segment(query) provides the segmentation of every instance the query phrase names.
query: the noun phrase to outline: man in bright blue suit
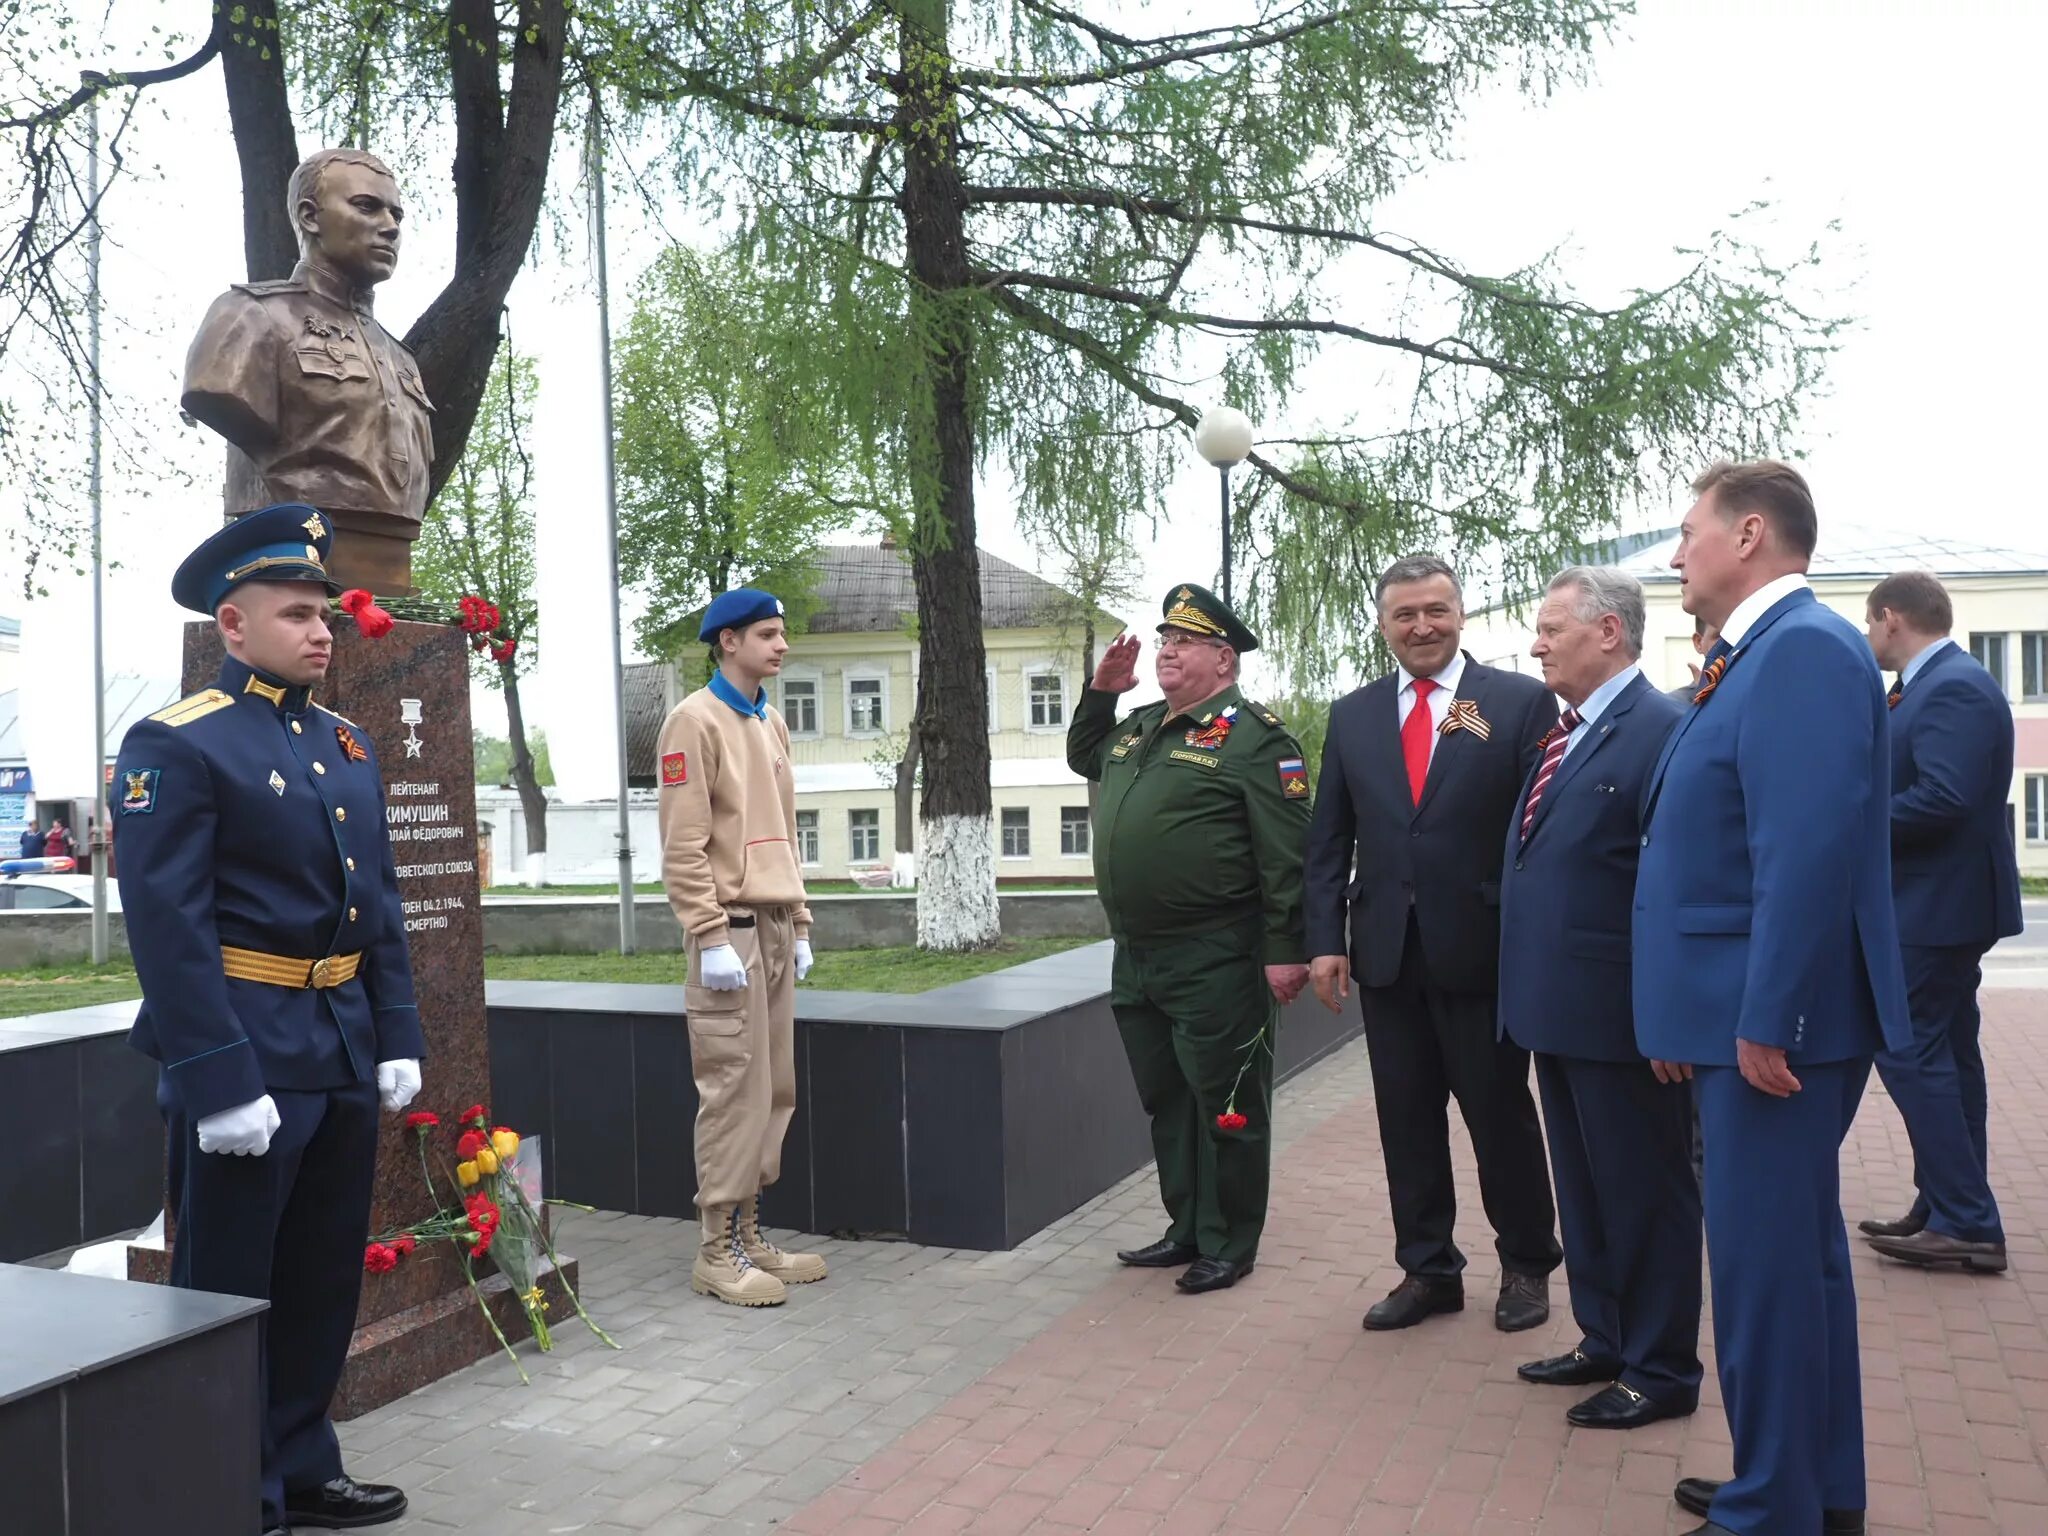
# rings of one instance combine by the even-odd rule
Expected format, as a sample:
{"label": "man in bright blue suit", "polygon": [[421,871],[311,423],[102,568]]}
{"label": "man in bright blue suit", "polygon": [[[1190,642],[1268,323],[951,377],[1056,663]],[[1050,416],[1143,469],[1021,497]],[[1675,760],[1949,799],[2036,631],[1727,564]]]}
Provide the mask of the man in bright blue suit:
{"label": "man in bright blue suit", "polygon": [[1632,576],[1609,569],[1574,567],[1553,578],[1537,616],[1532,654],[1541,661],[1545,682],[1567,706],[1524,785],[1507,835],[1502,885],[1500,1023],[1507,1037],[1534,1054],[1579,1344],[1565,1355],[1523,1364],[1520,1378],[1539,1385],[1602,1387],[1566,1413],[1580,1427],[1629,1429],[1694,1412],[1700,1385],[1701,1204],[1692,1164],[1692,1101],[1681,1072],[1648,1062],[1636,1045],[1629,931],[1640,849],[1643,788],[1682,710],[1650,684],[1639,665],[1647,614],[1641,585]]}
{"label": "man in bright blue suit", "polygon": [[2007,798],[2013,775],[2015,730],[2012,712],[1999,683],[1951,638],[1953,604],[1937,576],[1906,570],[1881,581],[1866,600],[1866,630],[1878,666],[1899,674],[1890,694],[1893,886],[1913,1027],[1909,1050],[1880,1052],[1876,1066],[1905,1123],[1914,1148],[1918,1197],[1905,1219],[1860,1223],[1873,1248],[1890,1257],[1924,1265],[1958,1265],[1968,1272],[2002,1272],[2007,1266],[2003,1228],[1988,1178],[1986,1081],[1979,1039],[1978,989],[1984,952],[2023,927],[2013,821]]}
{"label": "man in bright blue suit", "polygon": [[1732,1480],[1682,1479],[1676,1501],[1708,1519],[1691,1536],[1862,1532],[1865,1476],[1855,1299],[1839,1198],[1839,1152],[1880,1047],[1904,1048],[1912,1039],[1891,894],[1888,749],[1884,688],[1862,634],[1818,602],[1804,577],[1818,534],[1806,481],[1784,463],[1715,464],[1699,478],[1674,557],[1687,610],[1720,626],[1692,706],[1673,731],[1647,789],[1633,931],[1636,1037],[1647,1057],[1693,1067],[1705,1150],[1705,1207],[1718,1371],[1735,1450]]}
{"label": "man in bright blue suit", "polygon": [[347,1478],[328,1413],[355,1324],[371,1202],[380,1106],[399,1111],[418,1092],[423,1045],[376,754],[363,730],[310,700],[331,662],[326,558],[332,535],[326,515],[305,504],[266,507],[226,525],[185,559],[171,585],[179,605],[215,618],[227,653],[216,684],[135,725],[122,741],[114,783],[123,913],[143,996],[130,1043],[160,1064],[158,1100],[167,1123],[168,1185],[175,1218],[170,1280],[177,1286],[269,1300],[261,1337],[266,1394],[260,1499],[266,1536],[298,1527],[353,1528],[399,1519],[408,1504],[402,1491]]}

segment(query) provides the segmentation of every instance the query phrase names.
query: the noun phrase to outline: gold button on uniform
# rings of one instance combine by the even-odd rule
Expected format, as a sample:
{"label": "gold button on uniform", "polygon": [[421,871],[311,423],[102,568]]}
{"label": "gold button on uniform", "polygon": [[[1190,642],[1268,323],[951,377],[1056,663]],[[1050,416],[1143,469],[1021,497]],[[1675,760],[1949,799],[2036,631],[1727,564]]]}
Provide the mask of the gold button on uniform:
{"label": "gold button on uniform", "polygon": [[348,910],[348,919],[352,922],[356,921],[357,917],[357,907],[351,906]]}
{"label": "gold button on uniform", "polygon": [[313,768],[316,775],[324,775],[326,771],[324,763],[314,762]]}
{"label": "gold button on uniform", "polygon": [[302,734],[302,727],[299,721],[292,721],[289,726],[294,734]]}
{"label": "gold button on uniform", "polygon": [[345,808],[337,807],[334,813],[338,821],[346,821],[346,812]]}

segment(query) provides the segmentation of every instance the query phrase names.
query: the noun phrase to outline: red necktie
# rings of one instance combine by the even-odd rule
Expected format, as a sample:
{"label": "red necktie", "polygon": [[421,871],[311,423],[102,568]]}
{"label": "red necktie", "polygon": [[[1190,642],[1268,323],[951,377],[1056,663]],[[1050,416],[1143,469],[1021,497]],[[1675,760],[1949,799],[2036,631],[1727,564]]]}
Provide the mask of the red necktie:
{"label": "red necktie", "polygon": [[1429,679],[1418,678],[1413,682],[1414,702],[1402,726],[1401,742],[1413,803],[1419,806],[1428,773],[1435,727],[1428,700],[1440,685]]}
{"label": "red necktie", "polygon": [[1574,709],[1567,709],[1545,738],[1543,754],[1536,777],[1529,793],[1520,827],[1521,840],[1526,841],[1529,837],[1538,808],[1547,787],[1565,756],[1570,735],[1582,721]]}

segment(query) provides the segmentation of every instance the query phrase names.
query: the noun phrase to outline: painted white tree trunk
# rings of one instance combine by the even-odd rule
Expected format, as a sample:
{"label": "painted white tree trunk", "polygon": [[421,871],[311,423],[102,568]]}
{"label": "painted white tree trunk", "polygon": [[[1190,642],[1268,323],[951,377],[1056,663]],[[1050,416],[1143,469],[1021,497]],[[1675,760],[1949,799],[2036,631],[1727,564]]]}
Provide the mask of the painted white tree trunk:
{"label": "painted white tree trunk", "polygon": [[1001,935],[993,856],[992,815],[936,817],[923,823],[924,852],[917,896],[918,943],[921,948],[954,952],[993,944]]}
{"label": "painted white tree trunk", "polygon": [[529,888],[544,888],[547,882],[546,873],[547,855],[545,851],[529,851],[525,857],[525,883]]}
{"label": "painted white tree trunk", "polygon": [[893,859],[891,882],[892,887],[900,889],[914,888],[917,882],[916,871],[916,856],[914,852],[896,852]]}

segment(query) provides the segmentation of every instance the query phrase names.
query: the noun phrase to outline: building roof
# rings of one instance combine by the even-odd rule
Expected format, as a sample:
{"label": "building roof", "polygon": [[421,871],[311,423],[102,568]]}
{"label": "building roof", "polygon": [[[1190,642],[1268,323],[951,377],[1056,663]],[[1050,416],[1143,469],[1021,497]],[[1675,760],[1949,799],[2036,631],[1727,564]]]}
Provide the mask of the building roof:
{"label": "building roof", "polygon": [[[1809,575],[1818,579],[1868,578],[1874,580],[1904,569],[1924,569],[1943,577],[2048,575],[2048,553],[2018,551],[1928,532],[1910,532],[1824,520]],[[1652,541],[1617,560],[1617,566],[1647,584],[1675,583],[1679,576],[1668,564],[1679,540],[1676,528],[1660,531]]]}
{"label": "building roof", "polygon": [[[177,701],[183,695],[176,680],[154,679],[126,673],[116,673],[106,678],[104,688],[106,719],[106,752],[111,759],[128,729],[137,722]],[[25,740],[19,716],[21,695],[17,689],[0,692],[0,763],[25,763]]]}
{"label": "building roof", "polygon": [[[815,556],[817,604],[804,625],[807,633],[832,633],[905,631],[918,610],[909,553],[890,545],[834,545],[821,548]],[[978,550],[984,630],[1051,627],[1072,611],[1073,599],[1053,584],[984,550]]]}

